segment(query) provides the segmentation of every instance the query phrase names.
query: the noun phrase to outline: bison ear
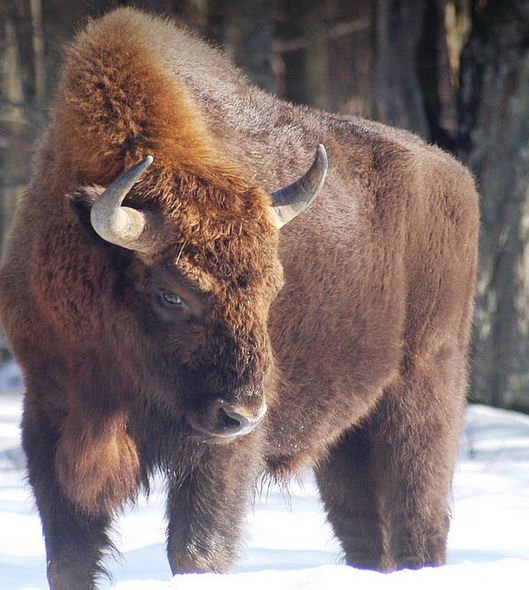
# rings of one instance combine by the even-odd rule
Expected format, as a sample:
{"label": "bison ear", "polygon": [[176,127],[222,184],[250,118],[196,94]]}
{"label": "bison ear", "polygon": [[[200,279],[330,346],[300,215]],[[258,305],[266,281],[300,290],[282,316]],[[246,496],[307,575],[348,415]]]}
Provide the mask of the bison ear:
{"label": "bison ear", "polygon": [[91,211],[93,204],[97,198],[105,189],[99,186],[81,187],[68,197],[70,208],[84,232],[100,244],[107,244],[93,229],[90,218]]}

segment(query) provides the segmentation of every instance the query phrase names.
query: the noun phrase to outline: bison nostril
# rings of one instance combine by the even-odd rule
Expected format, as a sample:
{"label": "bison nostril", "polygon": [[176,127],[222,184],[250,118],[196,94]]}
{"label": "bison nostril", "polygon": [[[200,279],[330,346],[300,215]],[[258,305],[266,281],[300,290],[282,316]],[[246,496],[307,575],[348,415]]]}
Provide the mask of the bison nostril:
{"label": "bison nostril", "polygon": [[190,426],[200,432],[223,438],[230,439],[236,436],[241,436],[249,433],[260,423],[266,412],[266,405],[263,403],[261,408],[256,415],[246,413],[249,411],[245,408],[235,406],[220,399],[214,399],[204,407],[189,411],[187,419]]}
{"label": "bison nostril", "polygon": [[218,408],[218,426],[223,429],[234,431],[238,430],[244,426],[248,421],[245,417],[237,413],[223,407]]}

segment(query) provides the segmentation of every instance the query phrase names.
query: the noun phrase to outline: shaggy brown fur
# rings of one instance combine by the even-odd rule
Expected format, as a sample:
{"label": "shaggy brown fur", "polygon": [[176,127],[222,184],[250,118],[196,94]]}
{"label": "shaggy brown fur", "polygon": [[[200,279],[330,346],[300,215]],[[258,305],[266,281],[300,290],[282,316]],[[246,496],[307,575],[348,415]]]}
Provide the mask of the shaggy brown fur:
{"label": "shaggy brown fur", "polygon": [[[289,105],[252,87],[220,54],[175,25],[130,9],[119,9],[88,25],[69,48],[49,129],[38,150],[31,184],[18,208],[0,274],[0,315],[11,345],[25,373],[26,393],[22,438],[46,539],[52,589],[92,589],[108,539],[105,532],[113,515],[160,466],[168,480],[168,555],[173,571],[223,571],[236,555],[243,517],[258,476],[267,470],[279,478],[313,465],[330,521],[351,565],[384,570],[444,563],[448,523],[448,500],[465,396],[467,358],[479,226],[476,191],[469,173],[448,155],[404,132],[360,119],[341,117]],[[106,243],[91,230],[89,209],[105,185],[148,153],[155,161],[126,198],[129,206],[161,212],[168,246],[155,255],[136,254]],[[270,222],[268,192],[290,183],[307,169],[318,142],[328,149],[330,168],[324,190],[313,206],[278,233]],[[266,399],[268,415],[253,432],[221,445],[190,427],[218,396],[255,414]],[[174,292],[190,306],[185,315],[173,315],[160,305],[159,293]]]}

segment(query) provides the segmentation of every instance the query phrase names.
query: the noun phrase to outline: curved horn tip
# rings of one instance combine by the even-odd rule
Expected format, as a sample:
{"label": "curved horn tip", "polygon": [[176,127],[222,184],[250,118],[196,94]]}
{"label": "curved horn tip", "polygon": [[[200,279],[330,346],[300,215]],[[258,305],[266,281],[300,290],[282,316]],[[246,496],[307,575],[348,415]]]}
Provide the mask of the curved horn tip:
{"label": "curved horn tip", "polygon": [[138,179],[153,162],[154,160],[153,156],[147,155],[141,160],[135,164],[124,173],[125,176],[121,175],[128,180],[131,178],[135,179],[134,182]]}
{"label": "curved horn tip", "polygon": [[93,229],[101,238],[110,243],[132,250],[148,253],[153,250],[153,244],[157,241],[151,236],[143,236],[145,229],[150,225],[150,232],[156,226],[154,213],[121,206],[123,201],[133,186],[152,163],[154,158],[148,154],[145,158],[121,174],[118,178],[113,181],[94,203],[90,212],[90,221]]}
{"label": "curved horn tip", "polygon": [[292,184],[285,188],[279,190],[272,193],[272,202],[271,213],[274,225],[279,229],[308,207],[317,196],[321,190],[325,181],[328,168],[328,160],[325,148],[322,144],[318,144],[313,162],[309,170],[302,177]]}
{"label": "curved horn tip", "polygon": [[153,163],[154,159],[152,155],[148,155],[139,162],[134,166],[133,166],[132,170],[133,170],[138,173],[141,174]]}
{"label": "curved horn tip", "polygon": [[318,144],[316,151],[316,156],[319,161],[320,161],[321,165],[325,167],[326,169],[328,166],[328,158],[326,150],[323,144]]}

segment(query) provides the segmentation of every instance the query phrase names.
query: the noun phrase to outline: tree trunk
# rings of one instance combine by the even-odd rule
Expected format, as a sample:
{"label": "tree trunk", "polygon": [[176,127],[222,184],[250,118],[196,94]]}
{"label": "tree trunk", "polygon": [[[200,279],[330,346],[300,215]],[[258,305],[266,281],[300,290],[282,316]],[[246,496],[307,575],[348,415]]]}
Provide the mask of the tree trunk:
{"label": "tree trunk", "polygon": [[375,56],[373,41],[375,30],[375,10],[373,0],[359,0],[352,2],[341,0],[325,0],[325,18],[327,22],[327,53],[325,89],[327,98],[325,106],[328,110],[345,114],[372,117],[374,113],[373,102],[374,88],[372,72],[374,68]]}
{"label": "tree trunk", "polygon": [[4,49],[4,61],[1,73],[0,120],[0,231],[0,248],[2,244],[15,208],[17,197],[21,193],[27,174],[27,170],[24,164],[27,157],[27,152],[22,144],[26,129],[27,123],[24,113],[23,77],[14,21],[10,12],[6,10],[1,16],[0,20],[2,45]]}
{"label": "tree trunk", "polygon": [[235,4],[238,15],[239,31],[238,46],[236,52],[236,62],[241,67],[252,82],[264,89],[270,91],[274,90],[275,78],[271,64],[271,53],[274,28],[270,3],[268,0],[238,0]]}
{"label": "tree trunk", "polygon": [[480,249],[480,266],[472,375],[474,396],[498,407],[520,402],[529,385],[529,362],[527,314],[529,309],[528,268],[522,263],[528,259],[527,212],[527,194],[529,179],[529,2],[521,0],[497,0],[474,4],[473,29],[461,61],[460,123],[459,154],[478,177],[481,195],[482,225]]}
{"label": "tree trunk", "polygon": [[312,0],[305,3],[301,3],[294,0],[282,0],[279,4],[277,21],[276,25],[277,31],[277,38],[274,45],[274,50],[276,57],[276,69],[278,74],[278,81],[277,90],[280,95],[295,103],[302,104],[312,104],[306,73],[308,68],[306,47],[311,43],[310,31],[308,35],[304,25],[305,17],[316,1]]}
{"label": "tree trunk", "polygon": [[422,90],[417,73],[418,49],[422,37],[426,2],[422,0],[378,0],[376,4],[376,25],[375,104],[378,117],[381,121],[413,131],[425,138],[429,138],[429,128],[424,106]]}

